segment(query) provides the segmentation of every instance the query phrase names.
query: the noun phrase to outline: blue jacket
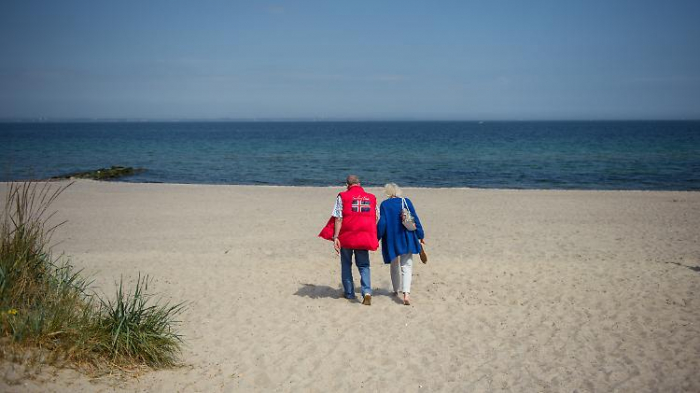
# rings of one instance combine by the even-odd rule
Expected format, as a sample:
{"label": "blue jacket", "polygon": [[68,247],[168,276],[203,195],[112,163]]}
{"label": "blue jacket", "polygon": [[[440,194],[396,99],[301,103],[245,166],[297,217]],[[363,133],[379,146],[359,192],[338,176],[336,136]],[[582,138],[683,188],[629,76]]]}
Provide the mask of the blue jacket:
{"label": "blue jacket", "polygon": [[402,205],[401,198],[389,198],[381,203],[380,208],[380,219],[377,225],[377,236],[381,241],[383,258],[385,263],[389,263],[398,256],[404,254],[419,254],[421,247],[419,240],[424,238],[424,232],[420,221],[411,201],[407,198],[405,198],[410,211],[414,218],[416,223],[417,231],[409,231],[402,225],[401,216]]}

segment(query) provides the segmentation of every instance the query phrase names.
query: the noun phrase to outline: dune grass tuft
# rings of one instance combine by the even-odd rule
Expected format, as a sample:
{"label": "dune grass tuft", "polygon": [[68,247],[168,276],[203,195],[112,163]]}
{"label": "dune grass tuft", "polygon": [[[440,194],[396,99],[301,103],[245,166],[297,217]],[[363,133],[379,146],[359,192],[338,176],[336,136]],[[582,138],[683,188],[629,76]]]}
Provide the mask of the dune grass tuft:
{"label": "dune grass tuft", "polygon": [[101,301],[100,316],[96,326],[96,331],[102,338],[99,346],[108,345],[100,349],[112,356],[113,360],[121,363],[134,361],[154,366],[165,366],[173,364],[181,342],[181,336],[172,330],[172,326],[178,322],[174,318],[183,311],[183,303],[172,305],[166,303],[152,302],[153,295],[146,292],[150,281],[148,276],[142,278],[140,274],[133,292],[126,292],[121,281],[118,287],[116,297],[113,301]]}
{"label": "dune grass tuft", "polygon": [[91,282],[82,277],[81,271],[74,269],[64,257],[53,258],[50,248],[51,236],[64,222],[53,223],[55,214],[49,207],[71,184],[56,188],[49,183],[30,183],[10,184],[0,220],[0,337],[11,342],[16,349],[48,351],[53,355],[45,358],[61,359],[78,364],[89,364],[97,367],[114,366],[125,368],[145,365],[156,368],[176,365],[182,342],[181,336],[173,329],[179,324],[176,318],[184,309],[183,303],[172,305],[160,302],[147,292],[150,279],[139,275],[134,291],[126,289],[120,280],[114,300],[105,299],[90,291]]}

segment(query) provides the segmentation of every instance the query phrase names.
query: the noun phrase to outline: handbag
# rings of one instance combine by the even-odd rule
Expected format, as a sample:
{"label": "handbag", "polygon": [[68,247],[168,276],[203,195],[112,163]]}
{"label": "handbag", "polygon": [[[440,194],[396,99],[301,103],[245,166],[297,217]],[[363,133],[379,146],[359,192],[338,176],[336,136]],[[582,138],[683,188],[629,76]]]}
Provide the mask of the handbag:
{"label": "handbag", "polygon": [[402,208],[401,217],[402,223],[408,231],[413,231],[417,230],[415,220],[410,211],[407,204],[406,200],[403,198],[401,198],[402,204]]}

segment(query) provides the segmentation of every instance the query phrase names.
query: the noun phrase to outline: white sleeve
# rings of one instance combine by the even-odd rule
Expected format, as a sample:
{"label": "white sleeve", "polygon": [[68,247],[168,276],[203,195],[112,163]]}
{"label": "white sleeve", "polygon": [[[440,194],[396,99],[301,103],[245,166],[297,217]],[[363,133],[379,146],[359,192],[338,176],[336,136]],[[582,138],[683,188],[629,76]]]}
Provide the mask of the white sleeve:
{"label": "white sleeve", "polygon": [[342,200],[340,196],[341,195],[338,195],[332,212],[332,216],[338,218],[343,218],[342,214],[343,206]]}

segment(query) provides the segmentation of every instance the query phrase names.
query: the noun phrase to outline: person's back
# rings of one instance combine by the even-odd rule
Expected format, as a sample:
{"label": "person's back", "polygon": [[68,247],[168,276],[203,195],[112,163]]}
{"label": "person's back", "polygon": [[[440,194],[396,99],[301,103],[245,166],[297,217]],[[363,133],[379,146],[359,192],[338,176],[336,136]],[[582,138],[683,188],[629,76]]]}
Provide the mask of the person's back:
{"label": "person's back", "polygon": [[[420,253],[421,246],[424,242],[424,232],[420,220],[410,199],[401,197],[401,189],[394,183],[385,184],[385,193],[389,198],[381,203],[380,210],[380,217],[377,227],[377,236],[382,242],[382,255],[385,263],[391,264],[391,277],[394,293],[398,295],[399,291],[403,292],[404,304],[410,305],[410,291],[412,276],[412,255]],[[404,208],[408,209],[415,223],[415,230],[407,230],[402,221],[402,213]]]}
{"label": "person's back", "polygon": [[401,214],[403,207],[402,198],[398,197],[392,197],[382,202],[380,208],[380,220],[378,224],[378,230],[377,234],[378,238],[382,239],[382,253],[385,263],[388,263],[399,255],[411,253],[416,254],[420,253],[420,244],[419,239],[423,239],[424,235],[423,229],[410,198],[403,198],[405,201],[413,217],[417,219],[417,227],[415,232],[407,230],[403,225],[401,219]]}
{"label": "person's back", "polygon": [[346,178],[347,190],[338,194],[331,218],[319,235],[322,238],[333,241],[335,250],[341,257],[341,279],[344,290],[344,296],[349,299],[356,299],[352,271],[352,260],[353,254],[360,274],[363,304],[371,305],[371,288],[369,250],[373,251],[378,248],[378,240],[376,234],[377,210],[376,197],[364,191],[357,176],[351,175]]}
{"label": "person's back", "polygon": [[373,194],[365,192],[363,188],[358,185],[349,188],[347,191],[339,193],[342,203],[342,226],[338,235],[338,239],[343,248],[375,251],[378,247],[378,242],[376,234],[376,198]]}

